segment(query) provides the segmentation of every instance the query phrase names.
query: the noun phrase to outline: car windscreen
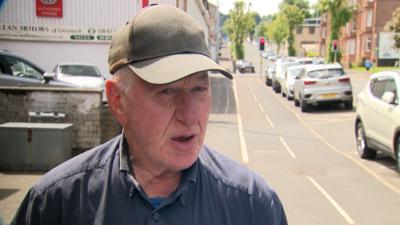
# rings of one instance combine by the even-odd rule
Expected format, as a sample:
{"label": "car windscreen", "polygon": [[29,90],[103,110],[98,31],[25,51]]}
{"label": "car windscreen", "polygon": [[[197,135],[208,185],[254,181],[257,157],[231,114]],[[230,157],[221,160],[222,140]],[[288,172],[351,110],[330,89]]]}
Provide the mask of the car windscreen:
{"label": "car windscreen", "polygon": [[308,72],[307,78],[308,77],[310,78],[323,79],[337,77],[345,75],[345,72],[341,69],[337,68],[339,69],[324,69],[316,70]]}
{"label": "car windscreen", "polygon": [[293,78],[299,76],[302,69],[302,67],[296,68],[290,68],[290,66],[287,70],[287,74],[289,78],[290,77]]}
{"label": "car windscreen", "polygon": [[87,65],[60,65],[61,73],[76,76],[86,76],[101,77],[101,75],[97,68],[93,66]]}

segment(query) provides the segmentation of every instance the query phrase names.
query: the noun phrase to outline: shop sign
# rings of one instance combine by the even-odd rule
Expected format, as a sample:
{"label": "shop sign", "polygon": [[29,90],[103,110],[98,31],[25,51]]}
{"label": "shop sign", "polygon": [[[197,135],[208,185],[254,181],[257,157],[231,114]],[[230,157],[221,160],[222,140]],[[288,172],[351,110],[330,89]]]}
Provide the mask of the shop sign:
{"label": "shop sign", "polygon": [[[379,54],[378,55],[379,59],[399,59],[400,57],[400,50],[396,48],[395,49],[395,44],[394,37],[396,33],[390,32],[381,32],[379,36],[379,46],[377,50]],[[399,32],[398,35],[400,35]]]}
{"label": "shop sign", "polygon": [[111,40],[112,34],[115,30],[114,28],[88,27],[76,27],[53,25],[34,25],[12,24],[0,23],[0,39],[13,40],[45,41],[64,42],[84,42],[107,43]]}
{"label": "shop sign", "polygon": [[47,17],[62,17],[63,15],[63,7],[62,0],[36,0],[36,16]]}

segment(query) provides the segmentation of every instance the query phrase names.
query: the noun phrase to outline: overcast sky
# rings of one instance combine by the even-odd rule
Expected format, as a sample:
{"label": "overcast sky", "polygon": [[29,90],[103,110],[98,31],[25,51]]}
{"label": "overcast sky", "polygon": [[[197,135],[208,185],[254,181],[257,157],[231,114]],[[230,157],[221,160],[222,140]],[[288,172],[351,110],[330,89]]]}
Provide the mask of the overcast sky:
{"label": "overcast sky", "polygon": [[[251,2],[251,11],[255,11],[259,13],[260,16],[263,16],[276,13],[278,11],[278,7],[282,0],[244,0],[246,3]],[[220,7],[220,11],[225,14],[229,13],[229,11],[233,6],[234,0],[209,0],[209,2],[213,2],[216,6],[217,1]],[[310,6],[319,1],[317,0],[309,0],[310,4]]]}

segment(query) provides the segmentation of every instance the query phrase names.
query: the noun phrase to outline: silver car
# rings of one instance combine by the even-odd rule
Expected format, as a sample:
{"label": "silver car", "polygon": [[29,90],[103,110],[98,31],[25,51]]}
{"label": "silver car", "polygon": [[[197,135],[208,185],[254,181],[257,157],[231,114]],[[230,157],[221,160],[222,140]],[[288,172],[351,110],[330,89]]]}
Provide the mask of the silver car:
{"label": "silver car", "polygon": [[340,64],[323,64],[319,65],[308,65],[303,68],[296,80],[294,87],[294,102],[296,106],[301,106],[301,111],[305,112],[309,111],[311,105],[317,105],[321,103],[344,103],[345,108],[349,110],[353,108],[353,94],[349,76],[345,74]]}
{"label": "silver car", "polygon": [[266,76],[265,84],[268,86],[271,86],[272,84],[272,78],[274,75],[276,71],[276,65],[277,64],[274,63],[270,64],[267,70],[265,70]]}
{"label": "silver car", "polygon": [[55,66],[52,75],[56,80],[66,82],[76,86],[76,87],[90,89],[101,89],[103,93],[102,97],[104,102],[106,102],[105,88],[105,83],[106,77],[100,73],[99,69],[94,65],[90,64],[78,63],[60,63]]}
{"label": "silver car", "polygon": [[282,83],[281,92],[282,90],[282,95],[287,97],[288,100],[292,100],[294,95],[294,85],[296,81],[296,78],[299,77],[300,73],[305,66],[306,65],[299,65],[295,66],[287,67],[286,72],[284,75],[284,79]]}
{"label": "silver car", "polygon": [[280,93],[281,91],[282,84],[285,80],[285,76],[286,70],[288,67],[300,65],[300,63],[292,61],[294,60],[290,58],[281,61],[279,60],[276,64],[276,69],[275,76],[272,77],[272,86],[273,90],[277,93]]}
{"label": "silver car", "polygon": [[71,87],[75,87],[75,85],[60,81],[54,80],[52,76],[46,76],[44,70],[35,64],[28,60],[18,55],[7,50],[0,49],[0,86],[41,86],[46,87],[50,86]]}
{"label": "silver car", "polygon": [[377,151],[390,156],[396,160],[396,166],[398,171],[400,172],[400,108],[399,104],[400,94],[400,73],[396,72],[384,71],[372,75],[364,89],[359,93],[356,110],[356,116],[355,131],[358,151],[361,158],[372,159],[376,157]]}

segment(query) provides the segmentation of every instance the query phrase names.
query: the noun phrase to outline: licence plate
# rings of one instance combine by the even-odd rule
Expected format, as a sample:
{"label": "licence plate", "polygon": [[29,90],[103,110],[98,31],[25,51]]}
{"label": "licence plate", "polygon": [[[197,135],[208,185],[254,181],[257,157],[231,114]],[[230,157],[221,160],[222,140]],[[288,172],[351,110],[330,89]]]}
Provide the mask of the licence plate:
{"label": "licence plate", "polygon": [[324,93],[326,94],[322,94],[321,97],[324,98],[334,98],[338,95],[335,93]]}

